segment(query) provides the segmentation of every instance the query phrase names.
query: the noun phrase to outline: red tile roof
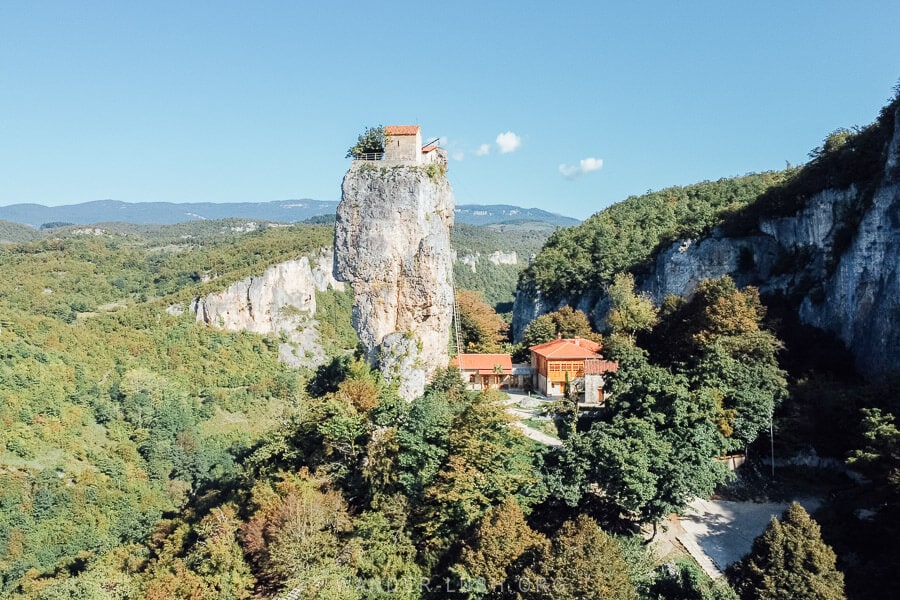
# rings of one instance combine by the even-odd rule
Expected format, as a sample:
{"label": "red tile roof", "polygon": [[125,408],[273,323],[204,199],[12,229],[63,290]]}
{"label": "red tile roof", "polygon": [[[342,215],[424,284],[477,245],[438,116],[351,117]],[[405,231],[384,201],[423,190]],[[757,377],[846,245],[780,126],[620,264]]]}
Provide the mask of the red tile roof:
{"label": "red tile roof", "polygon": [[422,147],[422,153],[427,153],[437,149],[439,147],[436,145],[431,144],[433,145],[427,145]]}
{"label": "red tile roof", "polygon": [[462,354],[455,357],[451,361],[451,366],[457,366],[460,370],[469,371],[477,370],[483,374],[489,374],[495,372],[494,368],[498,366],[501,367],[504,373],[508,374],[512,372],[511,354]]}
{"label": "red tile roof", "polygon": [[584,338],[576,337],[567,339],[558,339],[531,347],[530,350],[535,353],[546,358],[559,360],[574,359],[601,358],[598,353],[601,348],[600,344]]}
{"label": "red tile roof", "polygon": [[397,136],[416,135],[420,129],[418,125],[390,125],[384,127],[385,134],[392,136]]}
{"label": "red tile roof", "polygon": [[584,363],[584,373],[587,375],[601,375],[607,373],[613,373],[617,372],[619,366],[617,361],[612,361],[601,359],[587,359]]}

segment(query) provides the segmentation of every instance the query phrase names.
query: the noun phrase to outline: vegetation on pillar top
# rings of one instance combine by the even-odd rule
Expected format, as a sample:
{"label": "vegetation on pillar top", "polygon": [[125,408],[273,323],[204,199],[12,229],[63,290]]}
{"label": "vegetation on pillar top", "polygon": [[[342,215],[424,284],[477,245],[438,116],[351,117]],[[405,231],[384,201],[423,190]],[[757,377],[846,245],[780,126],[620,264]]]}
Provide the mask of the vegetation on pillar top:
{"label": "vegetation on pillar top", "polygon": [[357,143],[348,149],[345,158],[353,158],[360,154],[379,153],[383,153],[389,137],[383,125],[375,127],[367,127],[358,137]]}

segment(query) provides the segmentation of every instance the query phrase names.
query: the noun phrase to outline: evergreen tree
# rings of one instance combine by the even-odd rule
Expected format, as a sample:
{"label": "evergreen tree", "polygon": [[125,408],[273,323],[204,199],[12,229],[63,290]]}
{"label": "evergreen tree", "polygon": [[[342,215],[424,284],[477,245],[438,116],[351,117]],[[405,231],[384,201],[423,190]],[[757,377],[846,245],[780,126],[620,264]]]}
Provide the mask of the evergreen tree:
{"label": "evergreen tree", "polygon": [[615,539],[605,533],[592,518],[580,514],[576,519],[564,523],[548,548],[543,552],[533,566],[526,569],[519,583],[523,598],[537,600],[549,599],[558,600],[589,598],[601,598],[605,600],[633,600],[637,597],[619,546]]}
{"label": "evergreen tree", "polygon": [[798,503],[794,502],[785,511],[780,522],[773,518],[766,530],[755,540],[750,554],[729,568],[728,575],[743,600],[836,600],[844,598],[844,575],[835,567],[836,559],[834,551],[823,542],[819,526]]}

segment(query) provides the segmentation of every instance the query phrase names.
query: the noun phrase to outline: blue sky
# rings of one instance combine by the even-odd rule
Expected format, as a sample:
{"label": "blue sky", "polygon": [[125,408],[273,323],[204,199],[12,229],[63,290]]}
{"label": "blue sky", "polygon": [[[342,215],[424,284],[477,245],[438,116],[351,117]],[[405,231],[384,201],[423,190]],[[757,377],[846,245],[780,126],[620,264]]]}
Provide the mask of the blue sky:
{"label": "blue sky", "polygon": [[425,137],[443,137],[451,157],[449,174],[459,203],[510,203],[583,218],[627,196],[659,188],[799,164],[831,130],[872,122],[900,79],[900,2],[797,0],[774,2],[670,1],[648,2],[355,2],[272,2],[0,2],[0,204],[31,202],[54,205],[109,198],[128,201],[264,201],[292,198],[339,199],[341,178],[349,165],[343,154],[366,125],[420,123]]}

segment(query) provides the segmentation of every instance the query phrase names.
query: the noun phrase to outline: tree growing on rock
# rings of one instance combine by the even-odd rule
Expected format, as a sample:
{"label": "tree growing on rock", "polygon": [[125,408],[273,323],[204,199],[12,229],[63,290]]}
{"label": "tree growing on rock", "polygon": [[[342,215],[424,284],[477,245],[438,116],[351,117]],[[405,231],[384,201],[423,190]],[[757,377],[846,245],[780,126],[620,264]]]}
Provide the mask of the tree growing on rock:
{"label": "tree growing on rock", "polygon": [[385,146],[388,141],[384,126],[380,125],[376,127],[367,127],[358,137],[357,143],[348,149],[345,158],[352,158],[360,154],[384,152]]}

